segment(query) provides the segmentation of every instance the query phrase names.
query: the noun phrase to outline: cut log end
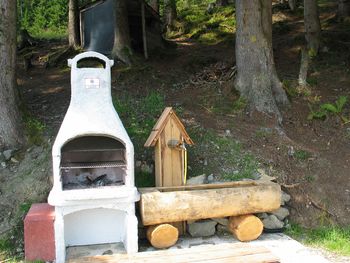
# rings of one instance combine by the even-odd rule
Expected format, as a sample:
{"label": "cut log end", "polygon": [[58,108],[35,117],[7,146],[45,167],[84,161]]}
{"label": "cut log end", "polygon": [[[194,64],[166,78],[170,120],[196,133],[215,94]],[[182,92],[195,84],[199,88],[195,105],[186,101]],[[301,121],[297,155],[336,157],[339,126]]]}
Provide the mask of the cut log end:
{"label": "cut log end", "polygon": [[263,224],[259,218],[253,215],[243,215],[239,216],[233,216],[229,218],[229,223],[228,227],[231,233],[239,240],[245,242],[245,241],[249,241],[257,239],[261,234],[263,230]]}
{"label": "cut log end", "polygon": [[162,224],[158,225],[150,226],[147,230],[147,238],[153,247],[158,248],[166,248],[170,247],[176,243],[178,239],[179,233],[177,228],[169,224]]}

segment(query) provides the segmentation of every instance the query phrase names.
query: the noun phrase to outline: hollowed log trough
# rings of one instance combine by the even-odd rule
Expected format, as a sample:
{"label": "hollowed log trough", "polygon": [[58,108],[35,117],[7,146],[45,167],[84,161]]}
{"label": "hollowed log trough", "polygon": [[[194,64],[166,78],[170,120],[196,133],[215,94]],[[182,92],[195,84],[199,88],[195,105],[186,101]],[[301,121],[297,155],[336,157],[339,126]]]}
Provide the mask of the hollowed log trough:
{"label": "hollowed log trough", "polygon": [[262,212],[267,212],[275,210],[280,207],[281,197],[281,189],[279,185],[273,182],[251,181],[241,181],[218,184],[187,186],[144,188],[138,189],[141,193],[140,207],[141,217],[144,225],[149,227],[147,233],[147,238],[154,247],[159,248],[166,248],[176,243],[179,234],[175,227],[169,223],[192,220],[221,217],[230,217],[228,228],[237,239],[241,241],[249,241],[258,238],[262,232],[263,226],[261,220],[252,214]]}
{"label": "hollowed log trough", "polygon": [[246,181],[234,182],[218,184],[170,187],[144,188],[138,188],[141,193],[140,207],[142,222],[146,226],[164,223],[220,217],[236,216],[256,213],[273,211],[280,207],[281,193],[281,189],[278,184],[271,182]]}

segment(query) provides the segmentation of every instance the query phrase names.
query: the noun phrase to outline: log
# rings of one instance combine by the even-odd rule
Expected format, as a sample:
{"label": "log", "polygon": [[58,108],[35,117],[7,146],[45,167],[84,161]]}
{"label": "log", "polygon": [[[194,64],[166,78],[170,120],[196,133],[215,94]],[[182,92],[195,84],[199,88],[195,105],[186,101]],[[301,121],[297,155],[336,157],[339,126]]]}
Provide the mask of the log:
{"label": "log", "polygon": [[259,218],[253,215],[243,215],[239,216],[233,216],[229,218],[229,221],[228,228],[233,235],[239,240],[243,242],[247,241],[251,241],[257,239],[261,234],[263,230],[263,224]]}
{"label": "log", "polygon": [[161,192],[157,191],[149,192],[141,192],[140,210],[142,221],[145,226],[163,223],[203,219],[208,218],[234,216],[255,213],[272,211],[280,208],[281,189],[278,184],[270,182],[256,182],[252,184],[233,186],[235,187],[213,189],[197,190],[188,190],[168,192]]}
{"label": "log", "polygon": [[179,234],[178,229],[170,224],[162,224],[158,225],[150,226],[147,230],[147,238],[153,247],[158,248],[166,248],[170,247],[176,243],[178,239]]}

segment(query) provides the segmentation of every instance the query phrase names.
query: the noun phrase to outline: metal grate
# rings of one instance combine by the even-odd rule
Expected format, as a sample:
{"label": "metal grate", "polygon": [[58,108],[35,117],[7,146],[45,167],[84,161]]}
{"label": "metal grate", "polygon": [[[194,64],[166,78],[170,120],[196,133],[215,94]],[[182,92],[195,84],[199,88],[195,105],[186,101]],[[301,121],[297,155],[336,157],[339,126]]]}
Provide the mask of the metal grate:
{"label": "metal grate", "polygon": [[74,169],[93,168],[107,168],[122,167],[126,167],[126,166],[125,162],[121,161],[113,161],[109,162],[85,162],[77,163],[79,162],[69,163],[63,163],[60,168],[63,169]]}

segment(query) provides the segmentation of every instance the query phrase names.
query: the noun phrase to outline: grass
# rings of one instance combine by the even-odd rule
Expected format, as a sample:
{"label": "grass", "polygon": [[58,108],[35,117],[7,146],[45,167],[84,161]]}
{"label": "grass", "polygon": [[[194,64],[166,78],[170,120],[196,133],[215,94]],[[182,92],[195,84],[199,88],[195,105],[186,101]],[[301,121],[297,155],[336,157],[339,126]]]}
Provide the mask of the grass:
{"label": "grass", "polygon": [[45,129],[46,129],[46,125],[36,118],[31,115],[27,113],[23,113],[23,119],[25,127],[25,133],[27,136],[28,140],[30,144],[41,145],[44,141],[43,137]]}
{"label": "grass", "polygon": [[[151,91],[147,96],[141,97],[134,97],[125,93],[118,95],[119,97],[113,96],[113,104],[121,119],[135,147],[135,160],[147,159],[151,159],[152,149],[145,149],[143,145],[151,132],[154,125],[161,114],[165,106],[164,97],[162,94],[156,91]],[[138,187],[145,187],[154,186],[154,175],[140,171],[135,171],[135,182]]]}
{"label": "grass", "polygon": [[212,130],[199,127],[188,127],[189,134],[195,143],[194,147],[190,147],[188,150],[188,160],[189,169],[188,174],[190,178],[201,174],[206,174],[208,175],[214,173],[214,175],[228,181],[235,181],[247,178],[254,178],[258,168],[258,162],[252,154],[243,151],[241,144],[230,137],[222,136],[218,135]]}
{"label": "grass", "polygon": [[292,224],[290,229],[288,229],[286,233],[296,239],[307,245],[315,247],[322,248],[335,253],[346,256],[350,256],[350,227],[348,226],[343,228],[336,226],[327,226],[319,227],[315,229],[307,229],[300,226],[301,225]]}
{"label": "grass", "polygon": [[232,40],[236,28],[236,24],[234,14],[234,6],[232,5],[225,7],[214,7],[210,13],[207,10],[207,6],[212,1],[194,1],[190,6],[178,4],[178,23],[175,30],[167,35],[170,38],[175,38],[181,36],[192,39],[194,39],[203,44],[215,44],[227,40]]}
{"label": "grass", "polygon": [[304,150],[298,150],[296,151],[295,152],[294,157],[298,160],[303,161],[307,160],[311,155],[310,153]]}
{"label": "grass", "polygon": [[31,36],[36,39],[47,40],[58,40],[67,39],[68,36],[67,29],[62,29],[39,29],[33,30],[35,29],[30,29],[28,30]]}
{"label": "grass", "polygon": [[7,235],[0,240],[0,262],[8,262],[12,263],[19,262],[23,262],[23,253],[18,252],[23,250],[23,232],[24,234],[22,219],[29,209],[31,205],[30,203],[24,203],[20,205],[19,213],[14,217],[18,218],[18,222],[17,226],[12,229]]}

